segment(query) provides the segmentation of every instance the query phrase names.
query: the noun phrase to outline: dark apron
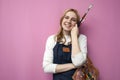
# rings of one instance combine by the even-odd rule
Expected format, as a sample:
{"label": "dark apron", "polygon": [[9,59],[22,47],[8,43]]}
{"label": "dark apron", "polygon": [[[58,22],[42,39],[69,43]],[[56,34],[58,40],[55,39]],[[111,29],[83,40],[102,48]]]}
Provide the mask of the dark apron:
{"label": "dark apron", "polygon": [[[71,45],[72,44],[68,45],[61,44],[57,42],[54,48],[53,49],[53,63],[57,64],[61,64],[72,63],[71,56]],[[76,69],[73,69],[65,72],[57,73],[53,74],[53,80],[73,80],[72,77],[72,76],[74,73]],[[67,51],[65,51],[64,52],[63,47],[64,49],[67,48]],[[68,51],[68,49],[69,49],[69,50]]]}

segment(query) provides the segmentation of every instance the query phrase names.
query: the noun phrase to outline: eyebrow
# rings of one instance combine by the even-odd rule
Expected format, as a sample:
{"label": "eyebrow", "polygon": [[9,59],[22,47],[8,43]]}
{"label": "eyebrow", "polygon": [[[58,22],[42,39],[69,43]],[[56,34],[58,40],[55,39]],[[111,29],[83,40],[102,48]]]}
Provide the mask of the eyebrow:
{"label": "eyebrow", "polygon": [[[66,17],[70,17],[67,15],[63,16]],[[73,19],[77,19],[78,18],[72,17]]]}
{"label": "eyebrow", "polygon": [[72,18],[77,20],[77,18],[73,17]]}

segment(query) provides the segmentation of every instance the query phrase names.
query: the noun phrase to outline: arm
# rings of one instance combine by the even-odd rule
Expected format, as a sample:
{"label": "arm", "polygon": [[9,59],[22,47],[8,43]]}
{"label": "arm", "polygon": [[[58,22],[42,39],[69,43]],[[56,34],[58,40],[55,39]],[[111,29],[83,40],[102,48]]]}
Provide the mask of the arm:
{"label": "arm", "polygon": [[72,36],[72,58],[71,56],[72,60],[72,63],[68,64],[57,65],[56,70],[56,72],[62,72],[70,70],[82,65],[86,60],[87,54],[87,37],[84,35],[82,34],[78,37],[77,35],[75,36],[76,35]]}
{"label": "arm", "polygon": [[72,56],[74,56],[80,52],[81,52],[81,50],[79,44],[78,37],[79,36],[76,35],[72,36]]}
{"label": "arm", "polygon": [[72,63],[64,64],[54,64],[53,61],[53,47],[55,46],[55,42],[53,36],[52,36],[48,38],[46,45],[45,54],[44,52],[43,66],[44,72],[49,73],[58,73],[67,71],[75,68],[75,67]]}
{"label": "arm", "polygon": [[68,71],[75,68],[75,66],[71,63],[67,63],[69,64],[61,64],[57,65],[56,69],[56,73],[58,73]]}
{"label": "arm", "polygon": [[55,73],[55,69],[57,65],[58,64],[53,64],[53,48],[55,44],[54,37],[54,35],[53,35],[49,37],[48,38],[46,44],[44,55],[43,60],[43,68],[44,72],[49,73]]}
{"label": "arm", "polygon": [[86,36],[81,34],[78,38],[77,34],[78,36],[78,30],[77,26],[75,26],[72,31],[71,33],[72,41],[72,62],[76,67],[80,66],[86,61],[87,53],[87,37]]}

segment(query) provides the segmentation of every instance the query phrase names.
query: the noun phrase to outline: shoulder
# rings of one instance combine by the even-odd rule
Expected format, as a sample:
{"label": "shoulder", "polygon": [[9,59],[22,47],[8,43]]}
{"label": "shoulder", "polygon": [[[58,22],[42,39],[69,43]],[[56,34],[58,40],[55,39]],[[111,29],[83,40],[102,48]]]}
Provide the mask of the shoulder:
{"label": "shoulder", "polygon": [[53,34],[51,35],[47,38],[47,41],[51,42],[55,41],[55,36],[57,35]]}
{"label": "shoulder", "polygon": [[80,34],[79,36],[79,40],[83,39],[87,39],[87,36],[83,34]]}
{"label": "shoulder", "polygon": [[48,39],[53,40],[55,36],[55,34],[53,34],[49,36],[48,35]]}
{"label": "shoulder", "polygon": [[50,35],[47,39],[46,45],[47,44],[49,46],[54,46],[56,44],[55,37],[57,35],[54,34],[52,35]]}

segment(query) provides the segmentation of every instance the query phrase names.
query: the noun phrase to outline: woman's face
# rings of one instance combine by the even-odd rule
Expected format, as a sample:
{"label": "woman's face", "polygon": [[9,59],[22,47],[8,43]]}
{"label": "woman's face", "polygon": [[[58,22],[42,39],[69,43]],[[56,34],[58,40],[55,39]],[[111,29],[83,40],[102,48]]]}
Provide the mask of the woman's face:
{"label": "woman's face", "polygon": [[67,32],[71,31],[74,26],[76,25],[77,21],[77,17],[75,13],[71,11],[70,11],[66,13],[62,21],[62,25],[63,31],[67,31]]}

